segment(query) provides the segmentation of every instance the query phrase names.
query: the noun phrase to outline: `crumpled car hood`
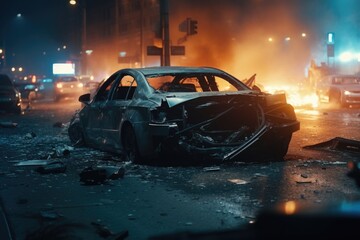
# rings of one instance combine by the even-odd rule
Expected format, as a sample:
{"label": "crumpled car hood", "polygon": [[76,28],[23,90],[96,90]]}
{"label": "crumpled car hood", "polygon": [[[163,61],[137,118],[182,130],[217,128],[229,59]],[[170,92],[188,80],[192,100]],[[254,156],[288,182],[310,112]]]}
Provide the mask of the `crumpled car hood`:
{"label": "crumpled car hood", "polygon": [[168,94],[170,93],[164,94],[162,100],[166,99],[169,108],[197,99],[208,100],[213,100],[221,98],[226,98],[230,99],[234,97],[235,96],[239,96],[244,95],[242,96],[247,96],[253,92],[251,91],[244,91],[240,92],[234,92],[220,93],[216,92],[216,93],[212,92],[206,93],[174,93]]}

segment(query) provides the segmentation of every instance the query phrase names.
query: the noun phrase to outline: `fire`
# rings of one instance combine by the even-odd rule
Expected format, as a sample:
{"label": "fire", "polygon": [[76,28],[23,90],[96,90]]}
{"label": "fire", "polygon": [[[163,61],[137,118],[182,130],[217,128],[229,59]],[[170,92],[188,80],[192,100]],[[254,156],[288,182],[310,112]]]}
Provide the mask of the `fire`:
{"label": "fire", "polygon": [[301,86],[291,85],[281,85],[277,86],[273,85],[266,85],[268,86],[264,86],[264,92],[267,92],[272,94],[279,93],[284,93],[286,94],[287,102],[293,106],[294,107],[308,107],[317,108],[319,100],[317,95],[313,92],[309,90],[302,89]]}

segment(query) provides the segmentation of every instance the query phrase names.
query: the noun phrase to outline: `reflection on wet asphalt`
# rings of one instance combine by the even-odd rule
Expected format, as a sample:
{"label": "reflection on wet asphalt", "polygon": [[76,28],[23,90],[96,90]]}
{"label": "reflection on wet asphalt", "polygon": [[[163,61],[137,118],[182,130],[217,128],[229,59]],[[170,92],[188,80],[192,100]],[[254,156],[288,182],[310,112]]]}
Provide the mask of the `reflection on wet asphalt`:
{"label": "reflection on wet asphalt", "polygon": [[[25,112],[23,116],[5,115],[0,116],[0,122],[16,122],[18,126],[9,128],[0,128],[0,149],[2,156],[0,179],[1,196],[12,226],[19,239],[49,223],[72,223],[85,225],[77,233],[82,236],[94,236],[99,226],[106,226],[115,235],[128,230],[129,239],[145,239],[149,236],[180,231],[197,231],[229,229],[255,220],[259,211],[291,200],[306,206],[321,206],[360,199],[360,192],[353,181],[347,175],[347,162],[357,156],[349,153],[327,150],[304,149],[303,146],[314,144],[337,137],[360,139],[360,124],[359,109],[337,110],[325,109],[296,111],[301,124],[301,129],[293,134],[288,153],[284,161],[270,162],[242,162],[199,165],[138,165],[123,161],[120,156],[86,148],[69,148],[69,154],[59,154],[58,149],[63,149],[70,145],[66,129],[71,116],[80,106],[77,102],[65,101],[56,104],[44,102],[34,103],[31,109]],[[108,179],[100,184],[86,185],[81,182],[79,174],[89,166],[103,168],[124,168],[124,178]],[[35,170],[37,166],[15,166],[26,160],[58,160],[66,165],[65,173],[41,174]]]}

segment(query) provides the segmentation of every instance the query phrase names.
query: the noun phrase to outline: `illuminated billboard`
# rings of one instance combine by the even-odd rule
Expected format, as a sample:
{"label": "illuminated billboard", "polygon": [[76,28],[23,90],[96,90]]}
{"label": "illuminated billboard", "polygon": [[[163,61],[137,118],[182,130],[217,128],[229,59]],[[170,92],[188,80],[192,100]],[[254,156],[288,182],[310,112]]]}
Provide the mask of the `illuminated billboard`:
{"label": "illuminated billboard", "polygon": [[53,66],[53,74],[56,75],[64,74],[69,75],[74,75],[75,73],[75,64],[73,63],[54,63]]}

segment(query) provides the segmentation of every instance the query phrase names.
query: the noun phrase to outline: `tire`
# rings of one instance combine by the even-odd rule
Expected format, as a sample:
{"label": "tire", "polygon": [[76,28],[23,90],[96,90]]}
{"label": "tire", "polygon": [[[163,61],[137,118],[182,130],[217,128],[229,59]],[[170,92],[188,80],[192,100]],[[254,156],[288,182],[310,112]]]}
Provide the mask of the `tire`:
{"label": "tire", "polygon": [[22,114],[22,110],[21,105],[20,107],[16,107],[13,112],[17,115],[21,115]]}
{"label": "tire", "polygon": [[123,144],[123,148],[125,157],[125,161],[129,161],[133,163],[140,163],[142,159],[141,158],[138,149],[138,147],[135,133],[132,127],[129,126],[124,129],[123,134],[122,140]]}
{"label": "tire", "polygon": [[329,103],[335,107],[338,108],[341,106],[340,95],[338,93],[332,92],[329,95]]}
{"label": "tire", "polygon": [[82,129],[79,121],[75,121],[77,122],[71,122],[69,126],[68,131],[69,138],[71,142],[74,146],[84,146],[85,144],[84,138],[83,131]]}
{"label": "tire", "polygon": [[54,102],[59,102],[61,98],[60,96],[56,95],[54,98]]}
{"label": "tire", "polygon": [[285,136],[281,139],[273,150],[272,158],[276,160],[284,160],[284,158],[288,151],[289,144],[291,140],[292,136],[292,134],[287,135],[289,136]]}

